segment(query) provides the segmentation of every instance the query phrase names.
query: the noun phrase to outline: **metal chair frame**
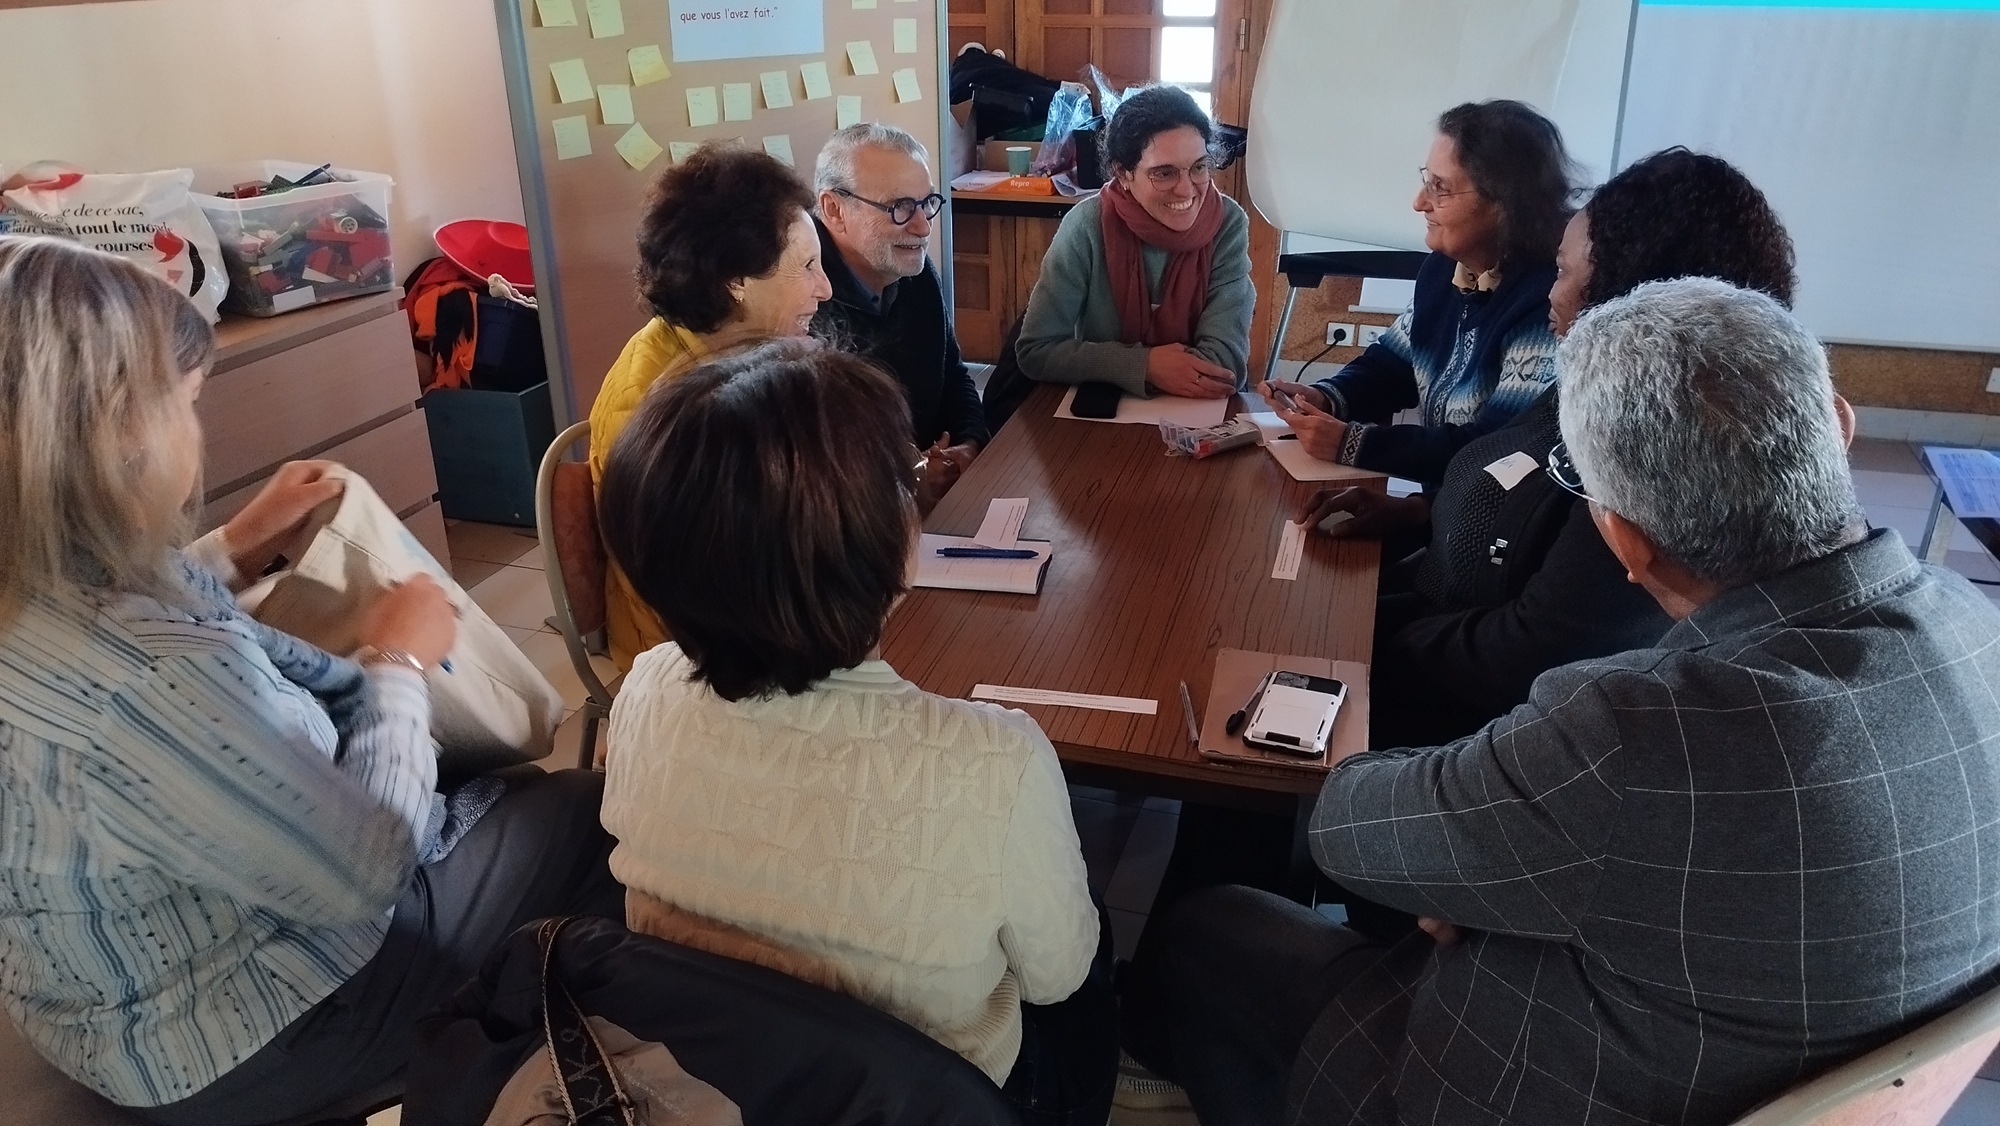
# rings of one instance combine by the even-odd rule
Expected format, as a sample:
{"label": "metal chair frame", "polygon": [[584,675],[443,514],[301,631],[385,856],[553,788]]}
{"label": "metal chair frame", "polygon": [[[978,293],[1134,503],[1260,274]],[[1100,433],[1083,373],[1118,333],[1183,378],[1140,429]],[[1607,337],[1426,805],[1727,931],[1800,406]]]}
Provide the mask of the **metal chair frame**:
{"label": "metal chair frame", "polygon": [[554,613],[553,618],[563,638],[572,666],[586,691],[586,699],[578,710],[585,715],[577,765],[584,768],[592,767],[598,724],[608,718],[615,693],[604,683],[591,662],[588,647],[578,626],[556,542],[553,508],[554,471],[572,445],[588,440],[590,423],[586,420],[574,423],[559,434],[543,456],[537,476],[535,497],[537,532]]}

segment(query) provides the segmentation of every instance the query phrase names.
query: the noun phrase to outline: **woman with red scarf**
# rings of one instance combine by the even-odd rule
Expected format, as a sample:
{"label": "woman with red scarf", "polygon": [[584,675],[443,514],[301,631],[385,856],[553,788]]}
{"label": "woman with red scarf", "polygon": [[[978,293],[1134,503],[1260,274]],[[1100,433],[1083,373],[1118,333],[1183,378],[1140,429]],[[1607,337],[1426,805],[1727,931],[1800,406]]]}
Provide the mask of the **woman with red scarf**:
{"label": "woman with red scarf", "polygon": [[1128,394],[1218,398],[1238,390],[1246,370],[1254,291],[1249,275],[1248,221],[1240,205],[1214,187],[1208,147],[1213,129],[1207,116],[1184,89],[1157,85],[1132,93],[1118,106],[1102,144],[1108,180],[1097,198],[1080,203],[1063,219],[1029,301],[1017,347],[1018,363],[1027,375],[1042,382],[1115,384]]}

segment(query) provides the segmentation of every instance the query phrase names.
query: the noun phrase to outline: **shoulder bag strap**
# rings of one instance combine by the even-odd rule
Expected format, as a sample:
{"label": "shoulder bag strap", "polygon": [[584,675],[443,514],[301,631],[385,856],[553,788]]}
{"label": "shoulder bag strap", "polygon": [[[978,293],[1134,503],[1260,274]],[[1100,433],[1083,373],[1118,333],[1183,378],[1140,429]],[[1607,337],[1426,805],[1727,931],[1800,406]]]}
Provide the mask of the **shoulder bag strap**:
{"label": "shoulder bag strap", "polygon": [[545,1042],[570,1124],[574,1126],[642,1126],[616,1072],[585,1017],[557,973],[553,958],[560,932],[573,917],[545,920],[536,933],[542,956],[541,977]]}

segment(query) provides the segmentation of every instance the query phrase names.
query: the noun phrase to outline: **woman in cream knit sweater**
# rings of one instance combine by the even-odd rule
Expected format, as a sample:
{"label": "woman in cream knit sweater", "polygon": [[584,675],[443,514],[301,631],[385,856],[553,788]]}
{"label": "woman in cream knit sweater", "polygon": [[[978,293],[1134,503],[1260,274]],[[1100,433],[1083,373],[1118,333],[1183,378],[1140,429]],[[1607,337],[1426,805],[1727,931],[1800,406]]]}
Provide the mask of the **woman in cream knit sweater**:
{"label": "woman in cream knit sweater", "polygon": [[862,361],[806,342],[776,341],[702,365],[647,399],[611,451],[599,494],[609,550],[676,639],[639,657],[612,712],[604,824],[618,839],[612,870],[628,888],[627,921],[637,930],[774,967],[865,1000],[917,1027],[979,1067],[1037,1122],[1104,1121],[1117,1056],[1106,956],[1060,768],[1046,735],[1022,712],[925,693],[878,658],[885,619],[904,590],[916,524],[908,414],[899,385]]}

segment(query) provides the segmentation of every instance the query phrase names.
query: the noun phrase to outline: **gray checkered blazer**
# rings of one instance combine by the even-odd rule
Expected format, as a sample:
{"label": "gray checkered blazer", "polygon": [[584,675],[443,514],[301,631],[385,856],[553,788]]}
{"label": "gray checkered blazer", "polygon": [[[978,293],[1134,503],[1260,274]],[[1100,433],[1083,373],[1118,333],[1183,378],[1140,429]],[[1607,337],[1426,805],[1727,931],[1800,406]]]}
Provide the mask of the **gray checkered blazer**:
{"label": "gray checkered blazer", "polygon": [[1722,1123],[1825,1067],[1877,1045],[1976,992],[2000,965],[2000,613],[1962,578],[1915,561],[1894,532],[1877,532],[1853,547],[1711,601],[1649,649],[1554,669],[1537,680],[1528,703],[1452,747],[1358,755],[1328,777],[1310,831],[1315,859],[1334,879],[1373,900],[1465,927],[1462,943],[1433,952],[1420,934],[1342,992],[1309,1033],[1291,1084],[1294,1122],[1447,1124]]}

